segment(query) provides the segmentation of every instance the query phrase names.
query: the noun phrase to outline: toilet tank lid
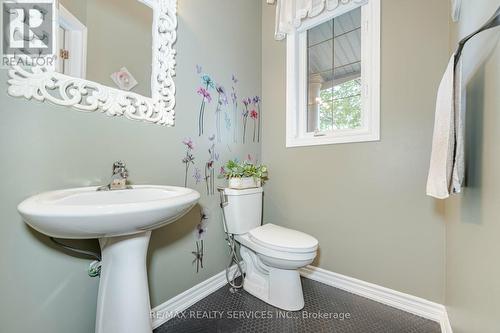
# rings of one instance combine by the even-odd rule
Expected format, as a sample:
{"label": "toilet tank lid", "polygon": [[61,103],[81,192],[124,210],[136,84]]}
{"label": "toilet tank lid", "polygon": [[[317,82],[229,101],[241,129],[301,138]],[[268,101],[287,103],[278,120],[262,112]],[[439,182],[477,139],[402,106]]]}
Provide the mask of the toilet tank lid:
{"label": "toilet tank lid", "polygon": [[308,252],[315,251],[318,246],[318,240],[307,234],[302,232],[268,223],[249,231],[249,235],[252,240],[264,246],[278,250],[298,252]]}
{"label": "toilet tank lid", "polygon": [[231,196],[246,195],[254,194],[263,192],[263,188],[261,187],[256,188],[240,189],[224,188],[224,194],[227,195]]}

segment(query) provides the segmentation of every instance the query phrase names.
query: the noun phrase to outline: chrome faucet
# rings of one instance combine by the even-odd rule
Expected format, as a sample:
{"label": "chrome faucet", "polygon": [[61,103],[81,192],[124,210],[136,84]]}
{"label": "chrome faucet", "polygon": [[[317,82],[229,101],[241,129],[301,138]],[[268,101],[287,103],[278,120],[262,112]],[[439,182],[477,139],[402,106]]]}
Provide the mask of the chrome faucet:
{"label": "chrome faucet", "polygon": [[125,165],[122,161],[118,161],[113,164],[113,173],[111,178],[111,182],[107,185],[102,186],[96,189],[97,191],[120,190],[129,189],[132,187],[127,185],[128,174],[129,175]]}

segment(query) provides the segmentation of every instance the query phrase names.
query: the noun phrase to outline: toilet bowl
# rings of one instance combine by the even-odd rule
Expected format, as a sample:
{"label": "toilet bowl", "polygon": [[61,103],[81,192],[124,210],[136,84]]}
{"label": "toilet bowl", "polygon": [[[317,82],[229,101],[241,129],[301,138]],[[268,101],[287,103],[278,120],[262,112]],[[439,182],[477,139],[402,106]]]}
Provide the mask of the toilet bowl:
{"label": "toilet bowl", "polygon": [[234,236],[234,240],[240,244],[240,254],[245,266],[245,274],[243,284],[243,288],[252,295],[278,308],[290,311],[296,311],[304,308],[304,301],[299,269],[311,263],[316,256],[318,241],[313,237],[305,233],[269,223],[261,225],[262,209],[262,188],[240,190],[224,189],[227,203],[224,208],[224,213],[226,220],[226,231]]}

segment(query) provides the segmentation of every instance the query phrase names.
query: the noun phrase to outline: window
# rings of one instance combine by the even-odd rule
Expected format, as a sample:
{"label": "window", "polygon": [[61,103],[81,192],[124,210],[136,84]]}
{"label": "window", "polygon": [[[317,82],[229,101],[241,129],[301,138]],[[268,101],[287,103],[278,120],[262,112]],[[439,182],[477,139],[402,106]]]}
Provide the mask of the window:
{"label": "window", "polygon": [[379,124],[380,56],[380,0],[369,0],[367,4],[361,6],[353,2],[306,20],[298,30],[287,37],[287,147],[369,141],[379,140],[380,132]]}

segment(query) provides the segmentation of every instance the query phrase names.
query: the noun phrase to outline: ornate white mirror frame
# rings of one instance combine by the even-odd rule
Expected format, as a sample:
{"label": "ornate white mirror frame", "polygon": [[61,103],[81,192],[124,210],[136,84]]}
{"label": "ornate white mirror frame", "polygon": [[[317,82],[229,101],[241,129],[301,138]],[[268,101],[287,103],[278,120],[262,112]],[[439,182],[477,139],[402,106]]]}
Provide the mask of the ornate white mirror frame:
{"label": "ornate white mirror frame", "polygon": [[13,66],[9,69],[8,94],[12,96],[51,102],[57,105],[68,106],[84,112],[100,111],[109,116],[124,116],[129,119],[169,126],[173,126],[175,119],[175,85],[173,79],[175,75],[175,58],[176,52],[173,47],[176,40],[177,16],[177,0],[138,0],[153,9],[152,39],[153,43],[152,48],[151,97],[147,97],[131,92],[109,87],[92,81],[73,77],[55,72],[53,67],[35,67],[23,68],[19,66]]}

